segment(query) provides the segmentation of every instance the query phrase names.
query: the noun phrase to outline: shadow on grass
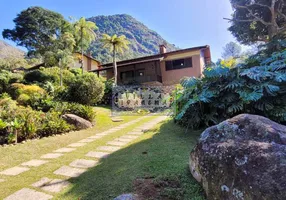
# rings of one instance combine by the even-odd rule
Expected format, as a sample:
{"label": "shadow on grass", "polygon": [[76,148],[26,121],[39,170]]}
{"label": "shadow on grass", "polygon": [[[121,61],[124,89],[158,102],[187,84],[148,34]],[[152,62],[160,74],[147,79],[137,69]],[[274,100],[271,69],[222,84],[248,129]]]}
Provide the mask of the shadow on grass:
{"label": "shadow on grass", "polygon": [[[173,121],[168,121],[161,125],[160,129],[155,129],[149,133],[145,133],[146,139],[118,151],[112,154],[106,159],[101,159],[101,163],[95,167],[90,169],[79,177],[75,179],[68,180],[73,183],[73,187],[60,196],[59,199],[82,199],[103,200],[112,199],[120,194],[133,192],[133,182],[138,178],[151,177],[156,179],[165,178],[179,180],[180,186],[180,191],[169,192],[168,197],[159,199],[182,199],[195,200],[204,199],[201,188],[192,177],[188,169],[189,152],[194,146],[201,131],[195,131],[184,134],[185,129],[174,124]],[[150,139],[151,134],[156,133]],[[179,198],[177,193],[180,193]]]}

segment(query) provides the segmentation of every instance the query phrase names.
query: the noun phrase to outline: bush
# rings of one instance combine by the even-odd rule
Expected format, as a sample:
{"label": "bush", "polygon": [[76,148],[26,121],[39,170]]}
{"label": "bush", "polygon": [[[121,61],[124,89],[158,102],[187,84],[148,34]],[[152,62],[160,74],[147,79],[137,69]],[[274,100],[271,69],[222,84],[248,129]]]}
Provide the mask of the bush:
{"label": "bush", "polygon": [[[51,82],[55,85],[53,86],[59,86],[60,84],[60,68],[58,67],[52,67],[48,68],[41,68],[41,71],[47,76],[51,77],[53,78],[49,81]],[[75,79],[75,75],[73,73],[66,69],[63,69],[62,71],[63,85],[68,85],[74,81]]]}
{"label": "bush", "polygon": [[42,137],[61,133],[68,132],[76,129],[71,125],[69,125],[66,121],[62,119],[59,112],[52,111],[47,113],[46,113],[44,118],[42,119],[41,124],[42,124],[40,128],[37,130],[37,134]]}
{"label": "bush", "polygon": [[48,111],[51,107],[52,101],[52,97],[50,97],[44,89],[36,85],[26,85],[19,83],[15,83],[11,85],[10,93],[17,101],[20,105],[26,106],[30,106],[34,109],[37,110]]}
{"label": "bush", "polygon": [[56,102],[53,107],[53,111],[54,110],[58,112],[62,115],[67,114],[74,114],[87,120],[92,121],[90,122],[94,121],[96,114],[93,108],[94,107],[79,104],[77,103],[60,102]]}
{"label": "bush", "polygon": [[103,104],[107,105],[111,105],[112,103],[112,90],[114,82],[114,79],[111,79],[107,80],[103,80],[105,86],[104,95],[100,103]]}
{"label": "bush", "polygon": [[13,73],[9,71],[4,70],[0,70],[0,93],[8,92],[8,90],[11,84],[14,83],[18,83],[22,81],[23,79],[23,78],[22,74],[17,73]]}
{"label": "bush", "polygon": [[55,82],[55,80],[54,76],[49,75],[44,73],[44,71],[42,70],[35,70],[33,71],[27,72],[24,76],[24,78],[25,82],[29,84],[34,83],[44,83],[48,81],[51,82]]}
{"label": "bush", "polygon": [[97,103],[102,99],[104,92],[104,85],[100,79],[98,78],[96,74],[92,73],[85,73],[82,75],[77,76],[76,80],[73,82],[68,86],[67,97],[66,97],[68,101],[70,101],[88,105],[93,105]]}
{"label": "bush", "polygon": [[215,124],[241,113],[248,113],[262,115],[280,123],[286,123],[286,50],[274,53],[270,56],[260,53],[250,58],[244,63],[232,69],[225,66],[220,65],[213,68],[207,68],[204,72],[204,78],[189,78],[182,81],[183,90],[177,93],[176,102],[178,113],[175,119],[180,124],[193,128],[198,128]]}

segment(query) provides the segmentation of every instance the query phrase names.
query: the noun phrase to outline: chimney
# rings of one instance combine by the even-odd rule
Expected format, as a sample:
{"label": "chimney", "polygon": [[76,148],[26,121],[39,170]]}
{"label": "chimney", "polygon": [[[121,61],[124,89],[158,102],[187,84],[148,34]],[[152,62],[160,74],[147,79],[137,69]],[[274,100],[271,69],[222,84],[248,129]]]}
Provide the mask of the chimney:
{"label": "chimney", "polygon": [[167,52],[166,46],[163,44],[159,46],[160,52],[160,54],[163,54]]}

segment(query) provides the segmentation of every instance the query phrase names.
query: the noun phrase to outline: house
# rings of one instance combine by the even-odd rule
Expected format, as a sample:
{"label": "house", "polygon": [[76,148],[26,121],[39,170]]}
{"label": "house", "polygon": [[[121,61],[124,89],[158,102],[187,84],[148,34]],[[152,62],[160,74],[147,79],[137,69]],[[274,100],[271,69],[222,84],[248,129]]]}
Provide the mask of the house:
{"label": "house", "polygon": [[[210,48],[208,45],[190,48],[169,52],[166,51],[166,47],[163,45],[158,46],[160,50],[159,54],[155,55],[117,62],[118,70],[118,85],[138,84],[149,85],[165,85],[163,86],[178,84],[183,77],[201,77],[205,66],[211,62],[211,57]],[[96,73],[99,75],[105,75],[108,80],[114,76],[113,67],[113,63],[107,63],[109,64],[100,65],[98,69],[89,70]]]}
{"label": "house", "polygon": [[[99,68],[100,64],[100,62],[95,59],[89,54],[84,54],[83,57],[83,67],[85,71],[89,71],[94,70]],[[73,54],[74,60],[69,66],[70,69],[81,69],[81,60],[82,56],[81,53],[75,53]],[[26,70],[29,71],[36,70],[40,68],[41,67],[45,67],[45,63],[41,63],[39,64],[34,66]]]}
{"label": "house", "polygon": [[[88,54],[84,54],[83,57],[83,67],[85,71],[90,71],[98,69],[100,65],[100,62],[93,58],[90,53]],[[82,56],[81,53],[74,53],[75,60],[74,63],[70,64],[70,68],[73,69],[80,68],[81,70],[81,60]]]}

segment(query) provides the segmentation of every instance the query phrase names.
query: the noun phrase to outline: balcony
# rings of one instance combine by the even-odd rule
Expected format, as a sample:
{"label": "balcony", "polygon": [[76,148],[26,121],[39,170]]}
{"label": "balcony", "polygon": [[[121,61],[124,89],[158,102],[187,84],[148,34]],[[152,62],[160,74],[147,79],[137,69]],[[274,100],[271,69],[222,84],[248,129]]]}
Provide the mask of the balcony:
{"label": "balcony", "polygon": [[143,76],[129,77],[125,77],[119,80],[119,83],[124,85],[137,84],[142,84],[150,82],[157,82],[162,83],[162,77],[158,75],[152,75],[148,76]]}

